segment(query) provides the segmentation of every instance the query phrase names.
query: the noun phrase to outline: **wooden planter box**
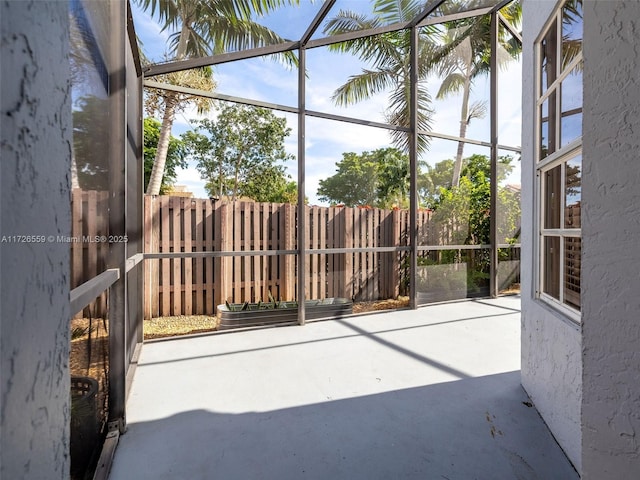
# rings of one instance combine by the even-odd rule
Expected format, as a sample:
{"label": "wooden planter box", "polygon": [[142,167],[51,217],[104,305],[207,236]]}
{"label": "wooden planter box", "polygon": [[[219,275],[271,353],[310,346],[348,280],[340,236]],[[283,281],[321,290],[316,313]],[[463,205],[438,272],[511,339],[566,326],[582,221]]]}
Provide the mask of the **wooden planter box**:
{"label": "wooden planter box", "polygon": [[[236,328],[278,324],[290,324],[297,323],[298,306],[296,302],[281,302],[277,309],[273,303],[251,303],[242,311],[243,304],[230,304],[231,310],[225,305],[218,305],[217,309],[220,320],[218,328],[220,330]],[[352,313],[352,301],[345,298],[329,298],[321,300],[309,300],[305,302],[305,319],[314,319],[345,316]]]}

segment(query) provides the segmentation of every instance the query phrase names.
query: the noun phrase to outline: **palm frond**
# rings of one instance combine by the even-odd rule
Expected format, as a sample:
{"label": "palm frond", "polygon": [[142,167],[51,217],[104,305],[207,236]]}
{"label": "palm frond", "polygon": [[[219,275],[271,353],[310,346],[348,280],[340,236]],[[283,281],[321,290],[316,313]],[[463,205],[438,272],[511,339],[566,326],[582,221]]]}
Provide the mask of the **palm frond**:
{"label": "palm frond", "polygon": [[478,119],[485,118],[487,114],[488,110],[487,103],[486,101],[475,101],[469,107],[468,111],[467,124],[473,119]]}
{"label": "palm frond", "polygon": [[385,24],[389,24],[409,21],[416,17],[423,7],[424,3],[414,0],[377,0],[375,3],[374,14],[380,18]]}
{"label": "palm frond", "polygon": [[[410,90],[407,83],[406,88],[398,88],[391,92],[389,99],[389,105],[385,113],[385,116],[388,123],[408,128],[410,127],[410,107],[411,103]],[[431,130],[431,119],[433,115],[433,111],[431,107],[431,98],[427,88],[423,85],[419,83],[418,88],[417,111],[417,129],[427,131]],[[395,145],[406,152],[409,148],[409,136],[407,132],[397,131],[391,131],[391,135]],[[418,138],[418,153],[424,153],[428,148],[429,142],[429,138],[421,134]]]}
{"label": "palm frond", "polygon": [[380,26],[380,21],[376,18],[369,18],[364,14],[360,14],[350,11],[340,10],[337,15],[328,21],[323,29],[323,33],[331,36],[340,34],[353,32],[373,28]]}
{"label": "palm frond", "polygon": [[442,99],[452,94],[457,92],[464,86],[465,80],[465,76],[458,72],[452,72],[444,78],[436,96],[437,99]]}
{"label": "palm frond", "polygon": [[339,87],[334,93],[332,99],[338,106],[345,106],[365,100],[380,92],[390,87],[394,84],[394,75],[387,71],[363,70],[362,74],[351,76],[346,83]]}

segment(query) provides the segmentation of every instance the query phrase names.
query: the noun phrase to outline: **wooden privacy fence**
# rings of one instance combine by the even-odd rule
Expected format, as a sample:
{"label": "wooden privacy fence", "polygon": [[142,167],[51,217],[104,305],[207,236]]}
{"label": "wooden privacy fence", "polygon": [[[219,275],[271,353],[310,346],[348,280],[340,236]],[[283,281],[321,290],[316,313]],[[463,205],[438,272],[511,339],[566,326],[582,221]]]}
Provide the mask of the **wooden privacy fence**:
{"label": "wooden privacy fence", "polygon": [[[109,220],[108,211],[109,191],[102,191],[74,189],[71,196],[72,225],[71,232],[71,237],[59,236],[55,241],[69,243],[71,259],[70,272],[71,289],[75,288],[104,271],[109,248],[109,242],[101,240],[109,234]],[[105,292],[80,313],[72,312],[77,317],[91,317],[98,318],[106,314],[107,302],[107,293]]]}
{"label": "wooden privacy fence", "polygon": [[[205,314],[213,315],[217,305],[228,301],[233,303],[267,301],[270,293],[275,299],[289,300],[297,298],[297,259],[295,254],[270,255],[259,252],[296,249],[297,206],[287,204],[244,202],[215,202],[211,200],[163,196],[146,196],[144,211],[146,253],[223,251],[230,252],[257,252],[247,256],[147,260],[145,278],[145,317]],[[329,253],[327,249],[348,248],[394,247],[408,245],[408,211],[361,208],[327,207],[305,207],[306,227],[303,236],[307,249],[325,250],[320,253],[310,253],[305,256],[306,286],[305,298],[345,297],[357,300],[373,300],[398,296],[401,291],[405,252],[369,252]],[[418,231],[427,234],[430,212],[419,212]]]}

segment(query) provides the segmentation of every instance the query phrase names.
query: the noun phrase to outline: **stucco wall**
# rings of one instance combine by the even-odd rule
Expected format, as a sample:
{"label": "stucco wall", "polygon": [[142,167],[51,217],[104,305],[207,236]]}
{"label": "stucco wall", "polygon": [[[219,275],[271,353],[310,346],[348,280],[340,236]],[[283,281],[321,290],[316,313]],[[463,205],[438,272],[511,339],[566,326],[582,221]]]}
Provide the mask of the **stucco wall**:
{"label": "stucco wall", "polygon": [[1,111],[1,209],[0,232],[6,241],[0,244],[1,338],[1,405],[0,410],[1,454],[0,479],[61,479],[69,477],[69,379],[68,366],[69,334],[69,245],[45,239],[45,243],[12,243],[5,236],[21,235],[68,235],[70,231],[70,211],[69,189],[71,121],[70,92],[68,80],[68,2],[40,1],[1,1],[0,6],[2,46]]}
{"label": "stucco wall", "polygon": [[583,233],[582,281],[583,301],[583,467],[585,480],[640,478],[640,158],[640,2],[589,2],[585,4],[584,74]]}
{"label": "stucco wall", "polygon": [[553,310],[535,299],[534,272],[539,268],[535,261],[534,224],[536,208],[534,202],[535,182],[534,135],[535,91],[534,42],[557,5],[555,1],[538,1],[524,0],[523,5],[523,66],[522,185],[522,333],[521,342],[522,360],[521,364],[522,384],[557,440],[577,470],[581,472],[581,437],[580,418],[582,382],[580,330]]}

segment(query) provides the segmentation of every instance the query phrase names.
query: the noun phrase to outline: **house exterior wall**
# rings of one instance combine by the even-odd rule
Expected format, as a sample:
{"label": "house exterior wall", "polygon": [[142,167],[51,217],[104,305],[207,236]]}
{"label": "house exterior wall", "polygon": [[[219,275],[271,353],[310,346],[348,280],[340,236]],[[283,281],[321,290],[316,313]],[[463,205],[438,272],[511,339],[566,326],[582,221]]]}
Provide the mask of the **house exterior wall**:
{"label": "house exterior wall", "polygon": [[[70,234],[70,208],[71,114],[68,57],[68,2],[33,0],[29,1],[4,1],[0,3],[2,84],[1,93],[1,207],[0,236],[6,236],[0,247],[1,336],[0,479],[63,479],[69,476],[69,317],[69,245],[46,237]],[[15,235],[45,235],[44,243],[15,242],[11,237]]]}
{"label": "house exterior wall", "polygon": [[535,112],[535,41],[559,2],[544,0],[540,1],[524,0],[523,5],[523,45],[522,154],[522,240],[521,276],[522,280],[522,307],[521,366],[522,384],[558,442],[578,471],[581,472],[581,435],[580,418],[582,383],[581,337],[579,327],[535,298],[535,273],[538,268],[535,254],[537,246],[535,232],[537,211],[534,195],[536,184],[536,176],[534,152]]}
{"label": "house exterior wall", "polygon": [[583,358],[582,445],[583,479],[588,480],[638,478],[640,468],[640,316],[640,148],[640,2],[601,2],[586,1],[584,9],[584,77],[583,202],[582,305],[583,311],[582,354]]}

